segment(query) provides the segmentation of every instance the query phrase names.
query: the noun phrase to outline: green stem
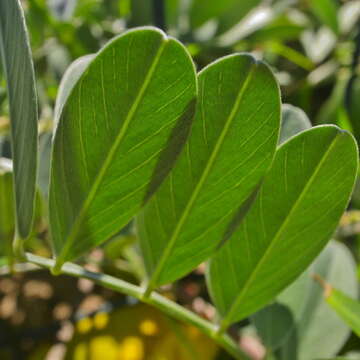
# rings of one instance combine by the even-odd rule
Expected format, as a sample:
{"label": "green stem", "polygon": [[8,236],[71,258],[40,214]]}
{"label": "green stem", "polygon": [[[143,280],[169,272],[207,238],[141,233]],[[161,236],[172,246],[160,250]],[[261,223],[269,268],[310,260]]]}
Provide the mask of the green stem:
{"label": "green stem", "polygon": [[24,246],[23,248],[24,239],[23,239],[16,233],[14,238],[13,245],[13,251],[14,255],[17,260],[21,261],[23,260],[25,255],[24,252]]}
{"label": "green stem", "polygon": [[148,283],[145,287],[145,289],[143,293],[142,300],[143,301],[144,301],[148,298],[149,298],[151,294],[153,291],[153,287],[149,284]]}
{"label": "green stem", "polygon": [[230,325],[227,321],[223,320],[222,319],[219,323],[217,332],[218,336],[222,336],[226,331],[227,329]]}
{"label": "green stem", "polygon": [[[80,278],[85,278],[93,281],[98,284],[115,291],[123,293],[155,307],[170,316],[178,320],[186,322],[196,327],[203,333],[211,338],[236,359],[243,360],[250,360],[249,356],[247,356],[227,334],[218,335],[217,326],[200,317],[193,312],[162,296],[156,292],[152,292],[148,297],[144,297],[144,292],[142,288],[106,274],[93,272],[87,270],[75,264],[66,262],[61,269],[61,273]],[[38,256],[30,253],[25,253],[26,261],[51,270],[55,262],[54,260]]]}

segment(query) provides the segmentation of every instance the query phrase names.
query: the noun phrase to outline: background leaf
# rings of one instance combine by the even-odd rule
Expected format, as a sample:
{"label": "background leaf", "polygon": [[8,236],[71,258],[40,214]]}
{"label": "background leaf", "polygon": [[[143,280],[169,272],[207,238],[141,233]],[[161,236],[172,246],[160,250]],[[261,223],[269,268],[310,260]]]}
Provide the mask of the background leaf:
{"label": "background leaf", "polygon": [[[278,353],[278,358],[284,360],[289,359],[306,360],[310,358],[322,358],[335,356],[342,347],[350,334],[349,328],[336,316],[322,299],[321,289],[314,281],[312,277],[314,273],[320,274],[324,278],[352,296],[357,297],[357,284],[356,265],[352,255],[346,246],[336,241],[331,241],[313,263],[297,280],[281,293],[277,299],[278,302],[289,309],[293,316],[295,324],[294,328],[288,328],[288,339],[283,345]],[[330,333],[328,329],[332,329]]]}
{"label": "background leaf", "polygon": [[285,306],[279,303],[273,303],[267,307],[262,309],[252,316],[251,320],[255,326],[258,333],[260,337],[262,342],[270,352],[282,345],[282,343],[286,341],[287,336],[289,335],[289,331],[294,325],[294,321],[293,316],[290,310]]}
{"label": "background leaf", "polygon": [[338,32],[338,18],[337,20],[338,8],[336,0],[318,0],[316,1],[309,1],[308,3],[312,11],[324,25],[326,25],[333,30],[336,35]]}
{"label": "background leaf", "polygon": [[77,4],[77,0],[48,0],[47,3],[54,17],[61,21],[69,21],[73,15],[74,12]]}
{"label": "background leaf", "polygon": [[311,128],[311,123],[304,111],[297,107],[293,106],[289,104],[282,104],[282,118],[280,134],[279,144],[283,143],[284,141],[300,132],[305,130]]}
{"label": "background leaf", "polygon": [[224,0],[220,1],[214,0],[208,0],[205,7],[203,1],[193,1],[190,10],[190,20],[192,28],[196,28],[204,24],[210,20],[216,20],[218,28],[218,33],[222,33],[238,23],[250,10],[261,3],[261,0],[243,0],[240,2],[236,0]]}
{"label": "background leaf", "polygon": [[77,59],[68,67],[65,73],[62,78],[61,83],[60,83],[56,100],[54,112],[55,127],[58,122],[60,118],[62,109],[66,101],[75,85],[83,73],[87,68],[90,62],[96,55],[87,55]]}
{"label": "background leaf", "polygon": [[224,327],[249,315],[268,303],[285,287],[293,281],[309,264],[325,245],[334,230],[351,194],[357,169],[357,147],[351,135],[333,126],[323,126],[310,129],[291,139],[278,149],[271,169],[267,176],[251,209],[239,227],[230,239],[210,261],[208,276],[208,285],[214,302],[223,318],[222,325]]}
{"label": "background leaf", "polygon": [[12,144],[13,169],[15,189],[17,233],[19,237],[25,238],[29,235],[32,226],[34,209],[37,162],[37,103],[33,65],[26,26],[20,0],[6,0],[0,2],[0,54],[7,83],[10,112]]}
{"label": "background leaf", "polygon": [[330,288],[329,291],[325,290],[326,291],[325,295],[327,303],[331,306],[346,324],[360,337],[360,303],[352,298],[345,294],[341,291],[334,288]]}
{"label": "background leaf", "polygon": [[174,39],[168,38],[160,31],[148,27],[128,32],[114,39],[99,52],[91,62],[72,90],[63,109],[55,134],[50,187],[50,220],[58,269],[64,261],[73,259],[112,236],[124,226],[155,191],[169,170],[186,138],[193,115],[196,92],[196,78],[192,61],[183,46]]}
{"label": "background leaf", "polygon": [[175,280],[190,271],[214,252],[220,241],[225,241],[235,225],[245,213],[253,197],[252,193],[271,162],[277,140],[280,116],[279,89],[273,75],[267,66],[248,55],[236,55],[221,59],[199,73],[199,99],[191,134],[187,143],[172,172],[138,218],[140,242],[149,278],[149,288]]}
{"label": "background leaf", "polygon": [[354,134],[358,141],[360,141],[360,127],[359,123],[360,109],[360,105],[358,100],[360,96],[360,75],[351,79],[350,80],[348,90],[348,114],[351,125],[353,129]]}

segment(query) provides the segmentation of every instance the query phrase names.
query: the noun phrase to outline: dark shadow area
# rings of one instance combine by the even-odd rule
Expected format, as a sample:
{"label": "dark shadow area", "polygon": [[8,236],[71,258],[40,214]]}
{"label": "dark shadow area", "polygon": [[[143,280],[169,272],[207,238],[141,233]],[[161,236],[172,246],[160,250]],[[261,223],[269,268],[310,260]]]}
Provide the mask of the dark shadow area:
{"label": "dark shadow area", "polygon": [[277,360],[298,360],[298,336],[296,327],[295,326],[286,339],[286,340],[281,347],[274,352],[275,358]]}
{"label": "dark shadow area", "polygon": [[187,106],[185,111],[177,121],[171,133],[164,149],[160,154],[151,179],[147,189],[143,201],[144,205],[156,191],[172,169],[186,142],[189,136],[195,112],[196,104],[196,98],[193,98]]}
{"label": "dark shadow area", "polygon": [[227,227],[221,240],[217,247],[217,249],[221,248],[237,229],[238,227],[241,223],[252,206],[258,194],[263,182],[263,180],[261,180],[253,191],[244,202],[243,202],[235,213],[235,214]]}

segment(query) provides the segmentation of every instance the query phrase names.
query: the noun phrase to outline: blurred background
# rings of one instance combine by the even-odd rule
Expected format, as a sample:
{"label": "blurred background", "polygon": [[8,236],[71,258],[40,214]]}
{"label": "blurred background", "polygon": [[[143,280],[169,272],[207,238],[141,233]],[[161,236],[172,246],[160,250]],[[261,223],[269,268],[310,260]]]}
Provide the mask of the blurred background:
{"label": "blurred background", "polygon": [[[23,5],[29,30],[38,88],[40,119],[40,163],[38,181],[37,218],[33,235],[28,244],[29,250],[44,256],[50,256],[46,205],[54,105],[60,80],[69,64],[80,56],[97,52],[108,40],[130,28],[146,25],[156,25],[185,44],[192,56],[199,70],[219,57],[236,52],[249,52],[268,63],[276,75],[281,86],[283,102],[302,108],[313,125],[333,123],[351,131],[360,141],[360,0],[112,0],[23,0]],[[75,279],[64,276],[52,277],[45,271],[24,265],[19,273],[10,276],[6,249],[3,245],[13,232],[13,219],[5,218],[3,214],[12,212],[6,199],[12,195],[12,186],[7,176],[0,176],[0,280],[0,359],[39,359],[144,360],[230,359],[227,355],[194,328],[179,323],[166,317],[157,311],[132,299],[94,285],[86,279]],[[101,271],[138,283],[144,272],[137,246],[133,225],[129,224],[122,232],[80,261],[90,270]],[[164,294],[209,320],[216,316],[204,283],[204,267],[200,266],[197,270],[179,282],[161,289]],[[360,231],[360,185],[358,185],[348,210],[343,217],[336,236],[350,255],[351,269],[346,271],[359,279]],[[255,359],[264,359],[266,340],[254,321],[246,320],[230,329],[241,346]],[[0,157],[10,158],[8,106],[4,79],[0,71]],[[360,340],[347,329],[341,333],[342,342],[332,351],[334,355],[348,354],[348,358],[360,359]],[[316,332],[317,346],[321,346],[329,330],[336,331],[330,324],[322,321],[309,330]],[[298,359],[309,360],[311,352],[304,351]]]}

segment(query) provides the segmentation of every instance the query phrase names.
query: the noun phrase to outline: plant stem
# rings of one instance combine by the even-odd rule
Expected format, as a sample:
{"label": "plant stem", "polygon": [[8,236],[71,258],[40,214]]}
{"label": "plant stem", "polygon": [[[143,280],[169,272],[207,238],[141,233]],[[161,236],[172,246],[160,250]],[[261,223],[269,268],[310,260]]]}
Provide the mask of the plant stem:
{"label": "plant stem", "polygon": [[149,298],[153,290],[153,289],[150,285],[146,285],[145,289],[143,293],[142,300],[145,301],[145,299]]}
{"label": "plant stem", "polygon": [[17,260],[22,260],[24,257],[24,252],[23,243],[24,241],[16,232],[15,235],[13,243],[13,251],[14,255]]}
{"label": "plant stem", "polygon": [[217,333],[220,337],[221,336],[226,332],[226,330],[229,326],[228,322],[224,320],[223,320],[219,322]]}
{"label": "plant stem", "polygon": [[[140,287],[106,274],[89,271],[75,264],[66,262],[62,267],[61,273],[80,278],[85,278],[91,280],[100,285],[113,290],[133,297],[141,301],[151,305],[157,308],[168,315],[178,320],[186,322],[198,328],[203,333],[211,338],[228,352],[236,359],[243,360],[251,360],[237,345],[227,334],[223,334],[219,335],[217,331],[217,326],[202,318],[191,311],[153,291],[149,296],[144,298],[144,290]],[[55,263],[54,260],[38,256],[27,252],[25,256],[28,262],[39,266],[51,270]]]}

